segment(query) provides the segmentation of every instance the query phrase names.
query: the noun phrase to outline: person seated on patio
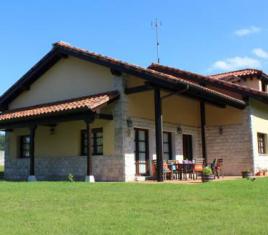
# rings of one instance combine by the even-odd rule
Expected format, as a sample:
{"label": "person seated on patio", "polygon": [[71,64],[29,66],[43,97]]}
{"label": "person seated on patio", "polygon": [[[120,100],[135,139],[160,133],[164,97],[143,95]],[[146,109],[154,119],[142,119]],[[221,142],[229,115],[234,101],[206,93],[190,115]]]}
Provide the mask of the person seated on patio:
{"label": "person seated on patio", "polygon": [[221,175],[223,178],[223,159],[217,159],[215,166],[215,176],[218,178],[220,178]]}
{"label": "person seated on patio", "polygon": [[217,161],[216,157],[211,164],[211,167],[214,177],[215,180],[217,173],[217,168],[216,170],[217,166],[216,168]]}
{"label": "person seated on patio", "polygon": [[163,177],[165,181],[167,178],[167,176],[168,174],[170,179],[171,177],[171,173],[172,173],[168,166],[167,162],[165,161],[163,161]]}

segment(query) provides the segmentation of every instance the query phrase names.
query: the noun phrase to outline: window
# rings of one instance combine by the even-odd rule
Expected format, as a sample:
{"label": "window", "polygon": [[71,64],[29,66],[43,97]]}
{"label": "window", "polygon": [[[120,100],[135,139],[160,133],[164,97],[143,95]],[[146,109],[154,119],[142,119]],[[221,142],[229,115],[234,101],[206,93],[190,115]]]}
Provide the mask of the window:
{"label": "window", "polygon": [[164,157],[163,155],[164,160],[172,160],[172,140],[171,133],[169,132],[163,132],[163,149]]}
{"label": "window", "polygon": [[[91,144],[92,154],[95,155],[102,155],[103,153],[103,132],[102,128],[93,128],[91,132]],[[81,155],[87,155],[88,138],[87,135],[86,130],[82,130],[81,133]]]}
{"label": "window", "polygon": [[26,135],[24,136],[20,136],[20,158],[26,158],[30,157],[30,136]]}
{"label": "window", "polygon": [[144,129],[135,128],[135,150],[136,170],[136,175],[148,175],[149,173],[149,164],[148,166],[149,160],[149,139],[148,130]]}
{"label": "window", "polygon": [[258,143],[258,153],[261,154],[266,154],[266,135],[262,133],[258,133],[257,135]]}

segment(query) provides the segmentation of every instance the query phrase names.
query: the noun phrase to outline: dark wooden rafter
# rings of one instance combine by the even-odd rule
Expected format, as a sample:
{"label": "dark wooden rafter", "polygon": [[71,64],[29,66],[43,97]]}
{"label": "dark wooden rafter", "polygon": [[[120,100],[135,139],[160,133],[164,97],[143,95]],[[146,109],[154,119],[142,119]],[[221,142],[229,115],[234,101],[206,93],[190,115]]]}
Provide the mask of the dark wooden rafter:
{"label": "dark wooden rafter", "polygon": [[130,87],[125,89],[125,94],[133,94],[142,92],[149,91],[153,89],[150,85],[146,84],[142,85],[133,87]]}
{"label": "dark wooden rafter", "polygon": [[34,125],[30,127],[30,151],[29,149],[30,155],[30,164],[29,175],[31,176],[35,176],[35,134],[37,126]]}
{"label": "dark wooden rafter", "polygon": [[111,68],[110,70],[112,75],[117,76],[122,76],[122,72],[118,70]]}
{"label": "dark wooden rafter", "polygon": [[92,149],[91,140],[91,124],[94,120],[94,117],[89,117],[84,120],[86,125],[87,141],[88,139],[87,148],[87,176],[91,176],[93,175],[92,158],[92,151],[91,147]]}
{"label": "dark wooden rafter", "polygon": [[3,122],[0,123],[0,130],[28,127],[34,125],[54,125],[60,122],[76,121],[80,120],[84,120],[88,118],[90,116],[94,116],[95,118],[107,120],[113,120],[113,115],[111,114],[105,114],[103,113],[97,114],[89,110],[85,111],[80,110],[82,111],[70,112],[66,112],[55,115],[35,117],[29,118],[19,119]]}

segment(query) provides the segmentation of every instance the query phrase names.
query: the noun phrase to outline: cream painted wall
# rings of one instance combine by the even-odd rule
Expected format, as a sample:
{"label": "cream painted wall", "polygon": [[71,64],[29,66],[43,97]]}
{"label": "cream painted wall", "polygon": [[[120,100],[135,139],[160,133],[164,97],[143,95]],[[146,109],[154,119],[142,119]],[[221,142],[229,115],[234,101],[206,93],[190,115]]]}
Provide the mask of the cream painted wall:
{"label": "cream painted wall", "polygon": [[225,108],[221,108],[207,104],[206,107],[206,116],[207,124],[208,126],[223,125],[238,124],[242,123],[243,115],[244,115],[243,110],[238,109],[228,106]]}
{"label": "cream painted wall", "polygon": [[24,92],[11,103],[9,107],[11,109],[28,106],[49,102],[57,101],[72,98],[84,96],[112,90],[112,75],[108,68],[88,62],[77,59],[75,58],[70,57],[61,60],[57,63],[41,77],[35,82],[31,86],[30,90]]}
{"label": "cream painted wall", "polygon": [[[163,108],[163,116],[164,122],[172,123],[177,124],[182,124],[196,127],[200,127],[200,112],[199,101],[182,96],[172,96],[163,100],[162,106]],[[131,117],[142,118],[150,120],[154,120],[154,98],[153,91],[139,93],[128,95],[128,115]],[[241,110],[227,106],[226,108],[220,108],[212,105],[206,104],[206,113],[207,125],[221,125],[238,124],[242,122],[243,112]],[[135,85],[134,81],[131,81],[131,86],[140,85],[140,83]],[[168,94],[163,92],[162,92],[162,95]]]}
{"label": "cream painted wall", "polygon": [[258,79],[254,78],[252,79],[248,79],[244,81],[243,80],[238,83],[240,85],[242,85],[256,90],[261,91],[261,81]]}
{"label": "cream painted wall", "polygon": [[258,151],[257,133],[261,133],[266,134],[266,148],[268,151],[268,105],[261,102],[255,100],[251,100],[250,102],[251,108],[251,118],[253,146],[254,157],[254,161],[255,171],[257,171],[261,169],[268,169],[268,153],[263,155],[259,154]]}
{"label": "cream painted wall", "polygon": [[[80,134],[82,129],[85,129],[85,124],[81,121],[75,121],[62,123],[56,126],[54,135],[50,135],[50,128],[42,126],[38,127],[36,133],[36,142],[35,151],[36,157],[59,157],[80,156],[81,137]],[[94,128],[98,128],[102,127],[103,131],[104,155],[112,155],[114,151],[114,126],[113,121],[99,120],[95,120],[90,127]],[[15,131],[10,133],[9,151],[10,155],[9,157],[12,159],[19,157],[19,136],[29,134],[29,131],[26,129],[16,129]]]}
{"label": "cream painted wall", "polygon": [[[199,120],[199,108],[198,103],[193,100],[182,97],[177,96],[173,96],[163,100],[163,118],[164,122],[173,123],[181,123],[193,126],[198,126],[200,121]],[[154,120],[154,100],[153,91],[148,91],[150,92],[146,92],[129,95],[128,100],[128,115],[132,117],[142,118],[150,120]],[[163,96],[166,93],[162,93]]]}

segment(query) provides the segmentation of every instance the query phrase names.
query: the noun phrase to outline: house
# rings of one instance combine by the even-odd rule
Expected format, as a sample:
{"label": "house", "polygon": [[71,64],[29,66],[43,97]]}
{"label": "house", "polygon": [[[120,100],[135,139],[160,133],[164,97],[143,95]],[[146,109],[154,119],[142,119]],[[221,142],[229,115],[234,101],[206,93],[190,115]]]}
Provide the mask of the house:
{"label": "house", "polygon": [[250,69],[209,76],[201,75],[157,64],[153,64],[146,68],[127,63],[108,57],[77,48],[65,42],[57,42],[49,52],[20,79],[0,97],[0,129],[6,131],[5,162],[5,179],[22,180],[66,179],[70,173],[78,179],[85,179],[89,181],[133,181],[138,176],[152,175],[152,160],[157,160],[157,180],[163,181],[163,160],[203,159],[208,163],[217,158],[223,158],[225,175],[239,175],[242,170],[249,169],[256,172],[260,169],[268,168],[267,142],[268,126],[268,96],[267,92],[268,76],[260,70]]}

